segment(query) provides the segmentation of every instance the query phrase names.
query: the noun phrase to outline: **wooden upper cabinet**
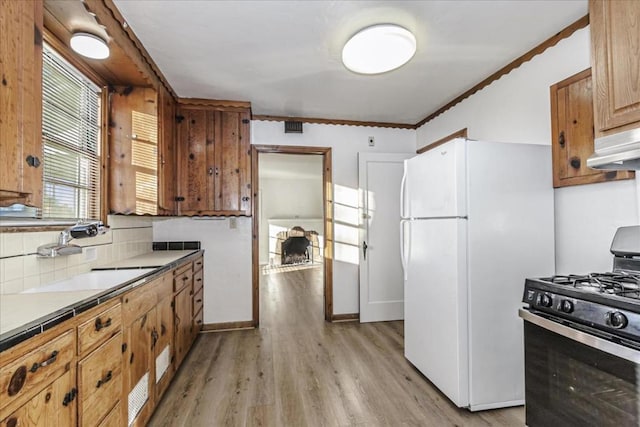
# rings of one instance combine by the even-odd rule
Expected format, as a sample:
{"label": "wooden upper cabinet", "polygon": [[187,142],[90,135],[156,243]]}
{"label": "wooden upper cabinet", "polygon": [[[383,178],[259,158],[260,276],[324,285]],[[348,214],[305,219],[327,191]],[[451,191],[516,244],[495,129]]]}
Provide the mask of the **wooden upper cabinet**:
{"label": "wooden upper cabinet", "polygon": [[634,0],[624,1],[590,0],[589,6],[593,76],[595,92],[593,101],[595,113],[596,137],[640,126],[640,1]]}
{"label": "wooden upper cabinet", "polygon": [[159,152],[158,165],[158,200],[159,214],[174,214],[176,211],[176,200],[175,200],[177,188],[176,183],[176,125],[175,121],[176,109],[176,104],[172,96],[167,91],[162,88],[158,94],[158,119],[159,133],[158,148]]}
{"label": "wooden upper cabinet", "polygon": [[228,110],[184,105],[179,107],[178,143],[179,213],[183,215],[251,215],[250,158],[249,111]]}
{"label": "wooden upper cabinet", "polygon": [[43,1],[19,1],[1,0],[0,5],[0,72],[1,76],[0,125],[0,207],[18,203],[40,207],[42,203],[42,164],[43,159],[42,138],[42,51]]}
{"label": "wooden upper cabinet", "polygon": [[604,171],[587,168],[586,159],[594,152],[594,131],[591,69],[587,69],[550,87],[552,135],[553,174],[553,187],[559,187],[630,178],[634,176],[633,172],[625,171]]}
{"label": "wooden upper cabinet", "polygon": [[157,214],[158,208],[158,120],[157,97],[155,90],[151,88],[131,87],[115,87],[115,92],[110,94],[109,129],[109,176],[108,205],[110,213],[131,214]]}

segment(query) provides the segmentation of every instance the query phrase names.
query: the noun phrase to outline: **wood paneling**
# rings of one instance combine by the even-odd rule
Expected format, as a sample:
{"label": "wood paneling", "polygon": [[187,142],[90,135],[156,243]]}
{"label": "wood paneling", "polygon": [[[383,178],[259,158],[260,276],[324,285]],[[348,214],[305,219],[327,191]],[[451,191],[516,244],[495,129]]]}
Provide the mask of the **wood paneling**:
{"label": "wood paneling", "polygon": [[630,128],[640,127],[640,1],[620,1],[590,0],[589,7],[591,23],[591,52],[594,87],[595,91],[593,99],[595,115],[596,135],[598,137]]}
{"label": "wood paneling", "polygon": [[[136,213],[148,213],[145,207],[150,206],[157,207],[157,196],[153,199],[154,183],[157,178],[157,142],[157,96],[155,90],[149,88],[131,87],[117,87],[110,97],[109,144],[109,195],[108,199],[109,211],[113,213],[129,214]],[[151,190],[151,196],[147,196]]]}
{"label": "wood paneling", "polygon": [[517,58],[505,66],[488,77],[435,111],[417,123],[414,128],[418,128],[430,121],[459,103],[505,75],[518,68],[538,55],[543,53],[549,48],[556,45],[560,41],[571,36],[576,31],[589,25],[589,16],[586,15],[538,45],[523,55]]}
{"label": "wood paneling", "polygon": [[178,152],[179,196],[184,197],[184,201],[178,202],[180,215],[251,215],[250,164],[250,155],[249,114],[247,110],[237,111],[227,111],[218,107],[187,105],[180,104],[178,114],[181,121],[178,127],[178,137],[179,145]]}
{"label": "wood paneling", "polygon": [[176,111],[176,105],[174,99],[163,87],[158,93],[158,125],[159,129],[158,148],[159,157],[158,174],[158,205],[161,210],[159,213],[171,215],[176,213],[176,202],[175,200],[177,187],[176,184],[176,162],[177,158],[176,127],[175,119]]}
{"label": "wood paneling", "polygon": [[424,146],[416,151],[418,155],[419,154],[423,153],[457,138],[467,138],[468,135],[467,128],[464,128],[436,141]]}
{"label": "wood paneling", "polygon": [[[0,8],[0,68],[2,91],[0,102],[0,206],[6,206],[17,202],[40,207],[42,203],[42,168],[43,157],[41,131],[42,109],[42,1],[21,1],[1,0]],[[38,166],[31,166],[26,162],[29,156],[38,159]]]}
{"label": "wood paneling", "polygon": [[586,160],[594,151],[594,129],[591,68],[553,85],[550,89],[552,136],[553,172],[553,187],[559,187],[607,181],[611,180],[633,178],[635,173],[628,171],[603,171],[587,168]]}

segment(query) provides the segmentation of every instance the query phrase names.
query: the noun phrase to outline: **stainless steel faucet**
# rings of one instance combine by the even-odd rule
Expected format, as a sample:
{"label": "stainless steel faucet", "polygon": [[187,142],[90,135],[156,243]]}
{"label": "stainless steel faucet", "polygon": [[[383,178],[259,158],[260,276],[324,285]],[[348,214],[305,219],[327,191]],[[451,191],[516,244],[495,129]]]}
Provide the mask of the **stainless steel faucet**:
{"label": "stainless steel faucet", "polygon": [[52,257],[77,254],[82,253],[82,247],[69,243],[73,238],[77,239],[91,237],[106,233],[110,227],[104,225],[102,221],[95,221],[97,222],[87,223],[80,222],[62,231],[59,236],[57,243],[43,245],[37,248],[37,254],[41,257]]}

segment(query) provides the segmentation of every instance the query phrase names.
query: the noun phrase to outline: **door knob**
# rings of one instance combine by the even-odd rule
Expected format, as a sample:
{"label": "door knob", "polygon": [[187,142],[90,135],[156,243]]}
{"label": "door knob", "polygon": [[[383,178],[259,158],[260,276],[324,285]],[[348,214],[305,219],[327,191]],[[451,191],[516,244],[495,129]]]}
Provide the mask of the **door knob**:
{"label": "door knob", "polygon": [[363,241],[363,256],[366,261],[366,254],[368,246],[366,242],[367,241]]}

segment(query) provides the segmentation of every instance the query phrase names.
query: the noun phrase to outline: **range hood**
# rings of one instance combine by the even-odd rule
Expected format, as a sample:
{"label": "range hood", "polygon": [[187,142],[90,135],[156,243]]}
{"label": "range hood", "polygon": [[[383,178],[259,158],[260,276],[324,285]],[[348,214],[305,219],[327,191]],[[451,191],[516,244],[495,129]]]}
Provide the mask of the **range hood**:
{"label": "range hood", "polygon": [[595,139],[594,144],[595,152],[587,160],[587,166],[591,168],[598,169],[631,170],[640,170],[640,128],[623,132]]}

